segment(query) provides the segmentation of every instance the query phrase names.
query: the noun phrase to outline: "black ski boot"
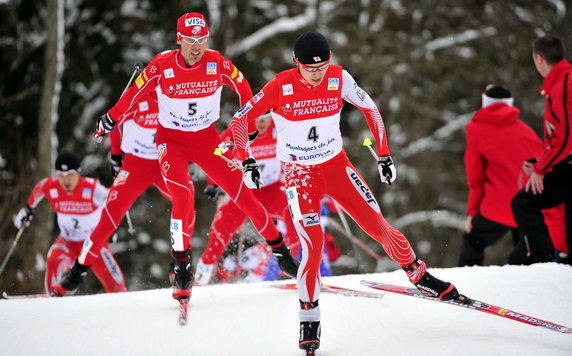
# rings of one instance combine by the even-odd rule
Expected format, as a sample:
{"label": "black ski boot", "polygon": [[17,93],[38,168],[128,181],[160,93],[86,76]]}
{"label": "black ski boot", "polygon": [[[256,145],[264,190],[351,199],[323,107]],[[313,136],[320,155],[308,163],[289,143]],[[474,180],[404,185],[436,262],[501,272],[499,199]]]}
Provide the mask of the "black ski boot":
{"label": "black ski boot", "polygon": [[75,293],[82,283],[88,270],[89,270],[90,266],[83,266],[76,260],[72,268],[61,277],[60,283],[53,286],[51,292],[52,296],[62,296],[71,294]]}
{"label": "black ski boot", "polygon": [[179,252],[171,251],[173,267],[174,278],[172,298],[178,300],[185,299],[189,299],[190,297],[193,280],[192,265],[190,255],[190,250]]}
{"label": "black ski boot", "polygon": [[285,243],[282,243],[280,247],[276,248],[272,248],[272,253],[276,258],[281,270],[292,277],[296,279],[299,263],[296,259],[294,259]]}
{"label": "black ski boot", "polygon": [[459,299],[459,294],[456,288],[452,283],[443,281],[433,276],[428,272],[426,270],[425,262],[417,259],[407,267],[403,268],[409,277],[410,281],[421,291],[434,297],[443,300]]}
{"label": "black ski boot", "polygon": [[321,332],[320,321],[305,321],[300,323],[300,331],[299,348],[305,350],[306,350],[306,355],[313,355],[315,350],[319,349],[320,345],[320,336]]}

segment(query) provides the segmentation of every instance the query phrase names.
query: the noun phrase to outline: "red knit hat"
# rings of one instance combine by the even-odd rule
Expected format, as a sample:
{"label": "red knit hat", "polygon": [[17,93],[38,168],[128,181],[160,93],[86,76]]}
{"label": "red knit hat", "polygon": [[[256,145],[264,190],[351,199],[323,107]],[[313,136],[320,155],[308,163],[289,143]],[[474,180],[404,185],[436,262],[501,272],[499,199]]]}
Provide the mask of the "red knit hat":
{"label": "red knit hat", "polygon": [[183,15],[178,19],[177,24],[177,40],[179,40],[183,37],[201,37],[209,34],[208,30],[208,26],[205,18],[202,14],[194,12],[196,13],[187,13]]}

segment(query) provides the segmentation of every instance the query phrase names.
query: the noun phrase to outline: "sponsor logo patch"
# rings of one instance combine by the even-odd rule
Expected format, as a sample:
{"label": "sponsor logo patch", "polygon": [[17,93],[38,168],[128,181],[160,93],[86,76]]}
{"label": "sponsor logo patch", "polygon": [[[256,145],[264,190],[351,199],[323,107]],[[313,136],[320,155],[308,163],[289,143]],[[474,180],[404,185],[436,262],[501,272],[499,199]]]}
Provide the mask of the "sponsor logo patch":
{"label": "sponsor logo patch", "polygon": [[196,17],[193,17],[185,19],[185,27],[189,27],[197,25],[198,26],[205,26],[205,22],[200,18]]}
{"label": "sponsor logo patch", "polygon": [[328,90],[337,90],[339,86],[339,78],[328,78]]}
{"label": "sponsor logo patch", "polygon": [[50,196],[53,198],[57,198],[59,196],[58,191],[56,188],[53,188],[49,190]]}
{"label": "sponsor logo patch", "polygon": [[348,177],[354,186],[354,187],[366,202],[371,208],[373,210],[377,213],[381,212],[380,208],[368,187],[361,179],[359,175],[351,168],[346,166],[346,173]]}
{"label": "sponsor logo patch", "polygon": [[87,200],[91,199],[92,195],[92,189],[90,188],[83,188],[82,193],[82,198]]}
{"label": "sponsor logo patch", "polygon": [[282,86],[282,92],[283,96],[293,95],[293,88],[292,84],[285,84],[283,85]]}
{"label": "sponsor logo patch", "polygon": [[148,101],[143,101],[139,103],[139,111],[142,112],[147,111],[149,110],[149,106]]}
{"label": "sponsor logo patch", "polygon": [[216,75],[217,73],[217,63],[215,62],[207,62],[207,66],[206,73],[208,75]]}
{"label": "sponsor logo patch", "polygon": [[252,104],[249,102],[247,103],[239,109],[235,115],[235,117],[240,118],[244,116],[251,108],[252,110]]}
{"label": "sponsor logo patch", "polygon": [[256,103],[261,99],[264,97],[264,93],[261,89],[253,98],[252,100],[255,104]]}
{"label": "sponsor logo patch", "polygon": [[116,178],[113,183],[113,186],[119,186],[125,184],[126,181],[128,177],[129,173],[128,171],[120,170]]}
{"label": "sponsor logo patch", "polygon": [[167,144],[165,143],[163,143],[157,146],[158,154],[158,160],[161,161],[164,156],[167,152]]}
{"label": "sponsor logo patch", "polygon": [[303,221],[304,226],[311,226],[318,225],[320,224],[319,215],[316,213],[309,213],[311,214],[306,214],[302,215]]}
{"label": "sponsor logo patch", "polygon": [[165,78],[173,78],[175,77],[173,68],[168,68],[164,70],[164,74]]}

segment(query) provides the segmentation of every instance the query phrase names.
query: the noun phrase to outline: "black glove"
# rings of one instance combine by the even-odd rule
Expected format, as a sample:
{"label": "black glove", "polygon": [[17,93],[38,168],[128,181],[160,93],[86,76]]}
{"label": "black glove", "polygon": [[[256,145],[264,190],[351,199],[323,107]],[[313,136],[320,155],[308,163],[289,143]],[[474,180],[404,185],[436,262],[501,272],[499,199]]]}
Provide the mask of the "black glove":
{"label": "black glove", "polygon": [[256,162],[253,158],[249,158],[242,163],[243,169],[243,179],[246,186],[251,189],[260,189],[262,185],[260,173],[258,164]]}
{"label": "black glove", "polygon": [[123,154],[115,155],[112,154],[110,157],[110,174],[111,172],[113,178],[115,179],[118,173],[121,169],[123,162]]}
{"label": "black glove", "polygon": [[26,206],[20,209],[16,216],[15,216],[13,221],[16,228],[20,229],[23,223],[25,223],[27,227],[28,226],[29,226],[34,214],[34,209],[28,205],[26,205]]}
{"label": "black glove", "polygon": [[249,143],[251,143],[255,140],[259,133],[259,131],[257,130],[253,133],[248,135]]}
{"label": "black glove", "polygon": [[95,137],[98,138],[102,138],[108,135],[114,128],[116,124],[116,122],[111,119],[107,113],[105,114],[100,116],[97,120]]}
{"label": "black glove", "polygon": [[389,185],[395,181],[396,177],[396,169],[391,157],[390,155],[379,156],[378,163],[378,168],[380,175],[382,183],[385,183]]}
{"label": "black glove", "polygon": [[219,199],[218,198],[225,195],[225,192],[217,185],[213,185],[209,184],[205,187],[204,192],[209,200],[215,202]]}

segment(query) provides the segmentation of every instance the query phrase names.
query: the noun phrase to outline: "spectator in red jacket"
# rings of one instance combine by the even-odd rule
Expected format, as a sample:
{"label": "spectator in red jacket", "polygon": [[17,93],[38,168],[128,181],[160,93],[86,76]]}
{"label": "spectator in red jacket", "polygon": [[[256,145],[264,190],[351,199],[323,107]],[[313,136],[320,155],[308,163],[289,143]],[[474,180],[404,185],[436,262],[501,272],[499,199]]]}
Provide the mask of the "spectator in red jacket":
{"label": "spectator in red jacket", "polygon": [[510,91],[501,86],[492,84],[487,86],[482,96],[482,106],[467,125],[466,130],[467,144],[464,159],[469,192],[467,207],[467,217],[459,262],[459,266],[483,264],[485,248],[497,242],[510,230],[515,244],[518,240],[518,233],[511,209],[510,202],[518,190],[518,181],[523,161],[537,155],[541,150],[541,140],[531,128],[519,119],[520,110],[513,106],[513,99]]}
{"label": "spectator in red jacket", "polygon": [[524,189],[520,190],[512,201],[512,210],[518,226],[520,238],[518,245],[509,257],[509,263],[518,264],[529,264],[554,260],[554,248],[550,238],[547,226],[543,219],[542,210],[554,207],[562,203],[569,205],[572,201],[572,80],[571,76],[572,70],[568,61],[564,57],[564,47],[561,39],[554,36],[547,35],[534,40],[532,44],[534,63],[538,73],[545,79],[539,93],[546,98],[545,109],[543,116],[544,124],[544,136],[543,149],[539,158],[534,163],[533,171]]}

